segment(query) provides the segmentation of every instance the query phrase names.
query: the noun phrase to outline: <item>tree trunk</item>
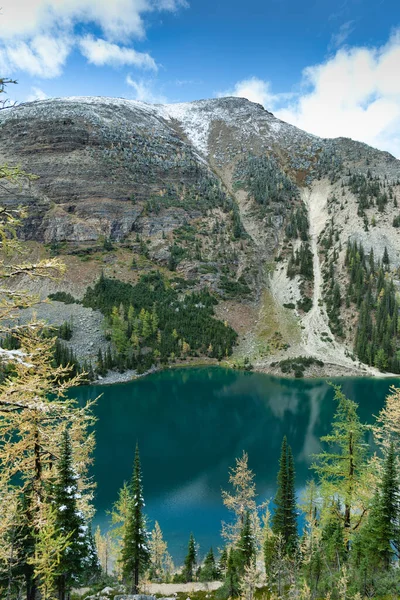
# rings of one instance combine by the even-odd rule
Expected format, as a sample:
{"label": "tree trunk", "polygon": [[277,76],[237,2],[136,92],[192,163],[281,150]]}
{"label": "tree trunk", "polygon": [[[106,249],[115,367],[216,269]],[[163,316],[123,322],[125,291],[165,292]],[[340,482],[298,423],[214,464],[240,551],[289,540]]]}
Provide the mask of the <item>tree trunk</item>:
{"label": "tree trunk", "polygon": [[66,596],[65,585],[65,576],[61,575],[63,576],[60,576],[58,586],[58,596],[59,600],[65,600]]}
{"label": "tree trunk", "polygon": [[36,600],[37,590],[36,580],[30,578],[27,580],[27,584],[26,586],[27,592],[26,599],[29,600]]}
{"label": "tree trunk", "polygon": [[351,525],[351,506],[350,501],[352,494],[352,490],[354,474],[354,456],[353,437],[353,433],[354,432],[350,431],[349,436],[349,471],[348,475],[349,479],[349,492],[346,505],[345,503],[344,527],[347,532],[347,536],[346,548],[349,553],[350,550],[350,542],[349,537]]}

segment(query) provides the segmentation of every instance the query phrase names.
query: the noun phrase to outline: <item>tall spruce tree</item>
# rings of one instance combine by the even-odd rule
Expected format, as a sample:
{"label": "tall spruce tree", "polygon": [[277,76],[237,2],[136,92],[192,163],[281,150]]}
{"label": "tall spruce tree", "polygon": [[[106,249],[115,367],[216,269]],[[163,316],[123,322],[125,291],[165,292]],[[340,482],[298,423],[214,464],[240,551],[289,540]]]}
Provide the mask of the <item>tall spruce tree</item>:
{"label": "tall spruce tree", "polygon": [[272,519],[272,530],[275,535],[282,535],[286,552],[292,552],[296,549],[298,544],[297,519],[295,489],[295,472],[293,454],[285,436],[282,441],[281,454],[279,462],[279,470],[277,480],[277,491],[274,502],[276,507]]}
{"label": "tall spruce tree", "polygon": [[122,572],[125,582],[133,594],[137,594],[139,586],[139,579],[150,563],[150,552],[148,546],[148,535],[146,529],[145,517],[143,513],[144,503],[139,449],[137,444],[135,455],[134,466],[127,517],[125,527],[121,554]]}
{"label": "tall spruce tree", "polygon": [[192,532],[190,535],[187,554],[185,558],[184,565],[184,570],[183,572],[185,581],[189,582],[193,581],[194,573],[195,566],[197,561],[195,544],[195,540]]}
{"label": "tall spruce tree", "polygon": [[83,514],[78,508],[77,501],[80,497],[77,484],[79,477],[73,466],[72,446],[69,433],[66,428],[62,435],[57,477],[54,487],[54,506],[56,510],[56,528],[68,537],[68,545],[62,553],[59,562],[57,582],[59,600],[65,600],[72,586],[78,583],[88,561],[90,551],[89,546],[88,529]]}

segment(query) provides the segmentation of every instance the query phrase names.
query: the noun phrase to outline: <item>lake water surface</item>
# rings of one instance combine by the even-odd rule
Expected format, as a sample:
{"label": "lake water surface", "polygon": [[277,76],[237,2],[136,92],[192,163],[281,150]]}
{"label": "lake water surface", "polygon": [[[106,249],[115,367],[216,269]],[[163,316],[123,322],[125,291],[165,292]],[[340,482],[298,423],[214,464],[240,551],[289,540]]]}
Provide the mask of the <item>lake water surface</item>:
{"label": "lake water surface", "polygon": [[[240,372],[215,367],[166,370],[127,384],[81,387],[74,392],[81,401],[101,395],[95,410],[97,418],[95,462],[93,474],[97,483],[96,501],[97,515],[96,520],[104,529],[107,525],[106,510],[110,509],[123,482],[131,477],[136,440],[140,448],[146,509],[150,524],[158,520],[174,558],[180,562],[185,552],[189,535],[192,530],[203,555],[212,544],[215,548],[222,544],[219,536],[221,520],[230,519],[222,504],[221,488],[228,489],[229,469],[244,450],[248,453],[250,466],[256,474],[257,492],[261,501],[274,496],[278,461],[282,436],[287,436],[295,457],[298,491],[302,488],[310,475],[309,467],[313,454],[319,450],[319,437],[329,431],[335,408],[332,389],[324,380],[303,380],[276,378],[261,374]],[[336,380],[346,394],[359,403],[359,415],[364,422],[371,422],[382,406],[391,384],[399,385],[399,380],[351,378]]]}

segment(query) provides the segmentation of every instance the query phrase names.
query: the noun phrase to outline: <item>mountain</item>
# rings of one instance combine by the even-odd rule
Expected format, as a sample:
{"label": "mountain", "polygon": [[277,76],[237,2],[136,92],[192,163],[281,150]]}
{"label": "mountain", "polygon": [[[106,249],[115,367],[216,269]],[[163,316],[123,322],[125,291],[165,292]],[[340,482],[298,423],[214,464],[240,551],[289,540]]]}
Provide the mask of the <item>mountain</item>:
{"label": "mountain", "polygon": [[[0,112],[0,163],[18,164],[39,178],[19,188],[0,188],[1,203],[25,206],[27,214],[18,232],[32,258],[58,253],[67,265],[67,275],[62,282],[14,281],[13,286],[29,286],[43,297],[60,290],[81,299],[101,274],[134,285],[142,275],[156,269],[175,285],[178,279],[182,294],[209,289],[218,300],[215,314],[238,332],[238,342],[228,362],[239,366],[250,363],[258,370],[301,374],[308,362],[297,357],[310,357],[325,364],[311,363],[308,373],[323,374],[399,372],[397,325],[398,315],[397,294],[400,259],[400,210],[396,209],[400,193],[400,162],[390,155],[346,138],[322,139],[283,122],[259,105],[240,98],[224,98],[169,105],[152,105],[123,99],[79,97],[44,100],[25,104]],[[57,321],[75,316],[88,333],[71,344],[80,356],[94,359],[101,342],[98,311],[57,302],[44,313]]]}

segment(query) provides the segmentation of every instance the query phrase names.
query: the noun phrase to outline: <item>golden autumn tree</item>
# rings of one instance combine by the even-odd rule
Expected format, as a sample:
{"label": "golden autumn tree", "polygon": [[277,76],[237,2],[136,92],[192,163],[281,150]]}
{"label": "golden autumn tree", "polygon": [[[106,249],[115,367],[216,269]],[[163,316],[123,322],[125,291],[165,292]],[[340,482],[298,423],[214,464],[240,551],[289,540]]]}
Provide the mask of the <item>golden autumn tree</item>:
{"label": "golden autumn tree", "polygon": [[234,513],[236,519],[231,523],[222,523],[222,536],[226,541],[229,546],[236,545],[239,540],[246,514],[250,515],[252,534],[256,543],[256,548],[257,552],[261,551],[263,539],[262,529],[260,519],[260,511],[265,510],[266,504],[257,505],[256,500],[256,488],[254,480],[255,475],[248,465],[248,456],[246,452],[243,452],[242,456],[236,460],[236,466],[230,469],[229,482],[232,487],[232,491],[223,490],[222,495],[223,503],[228,509]]}
{"label": "golden autumn tree", "polygon": [[56,259],[47,259],[34,263],[25,259],[23,247],[16,236],[25,211],[17,206],[15,200],[21,187],[27,186],[34,177],[17,166],[1,165],[0,170],[0,184],[2,195],[11,198],[0,207],[0,338],[12,337],[16,342],[16,349],[0,347],[1,376],[0,383],[0,517],[0,582],[7,591],[7,598],[12,598],[16,588],[25,587],[27,600],[34,599],[39,588],[45,597],[52,598],[57,557],[68,542],[68,536],[62,536],[55,530],[52,506],[52,486],[57,477],[60,443],[63,431],[68,428],[73,450],[73,461],[79,488],[79,508],[88,520],[92,517],[92,484],[87,476],[95,438],[88,428],[94,423],[89,404],[83,408],[67,394],[70,388],[80,383],[82,375],[71,379],[69,367],[53,367],[53,350],[55,339],[44,334],[45,323],[35,320],[21,326],[16,319],[19,309],[32,307],[40,301],[39,296],[19,290],[14,284],[17,277],[59,278],[64,272],[64,266]]}
{"label": "golden autumn tree", "polygon": [[390,391],[385,400],[385,404],[379,413],[373,428],[374,437],[377,443],[384,454],[386,453],[392,443],[393,443],[397,456],[399,456],[400,450],[400,388],[391,385]]}

